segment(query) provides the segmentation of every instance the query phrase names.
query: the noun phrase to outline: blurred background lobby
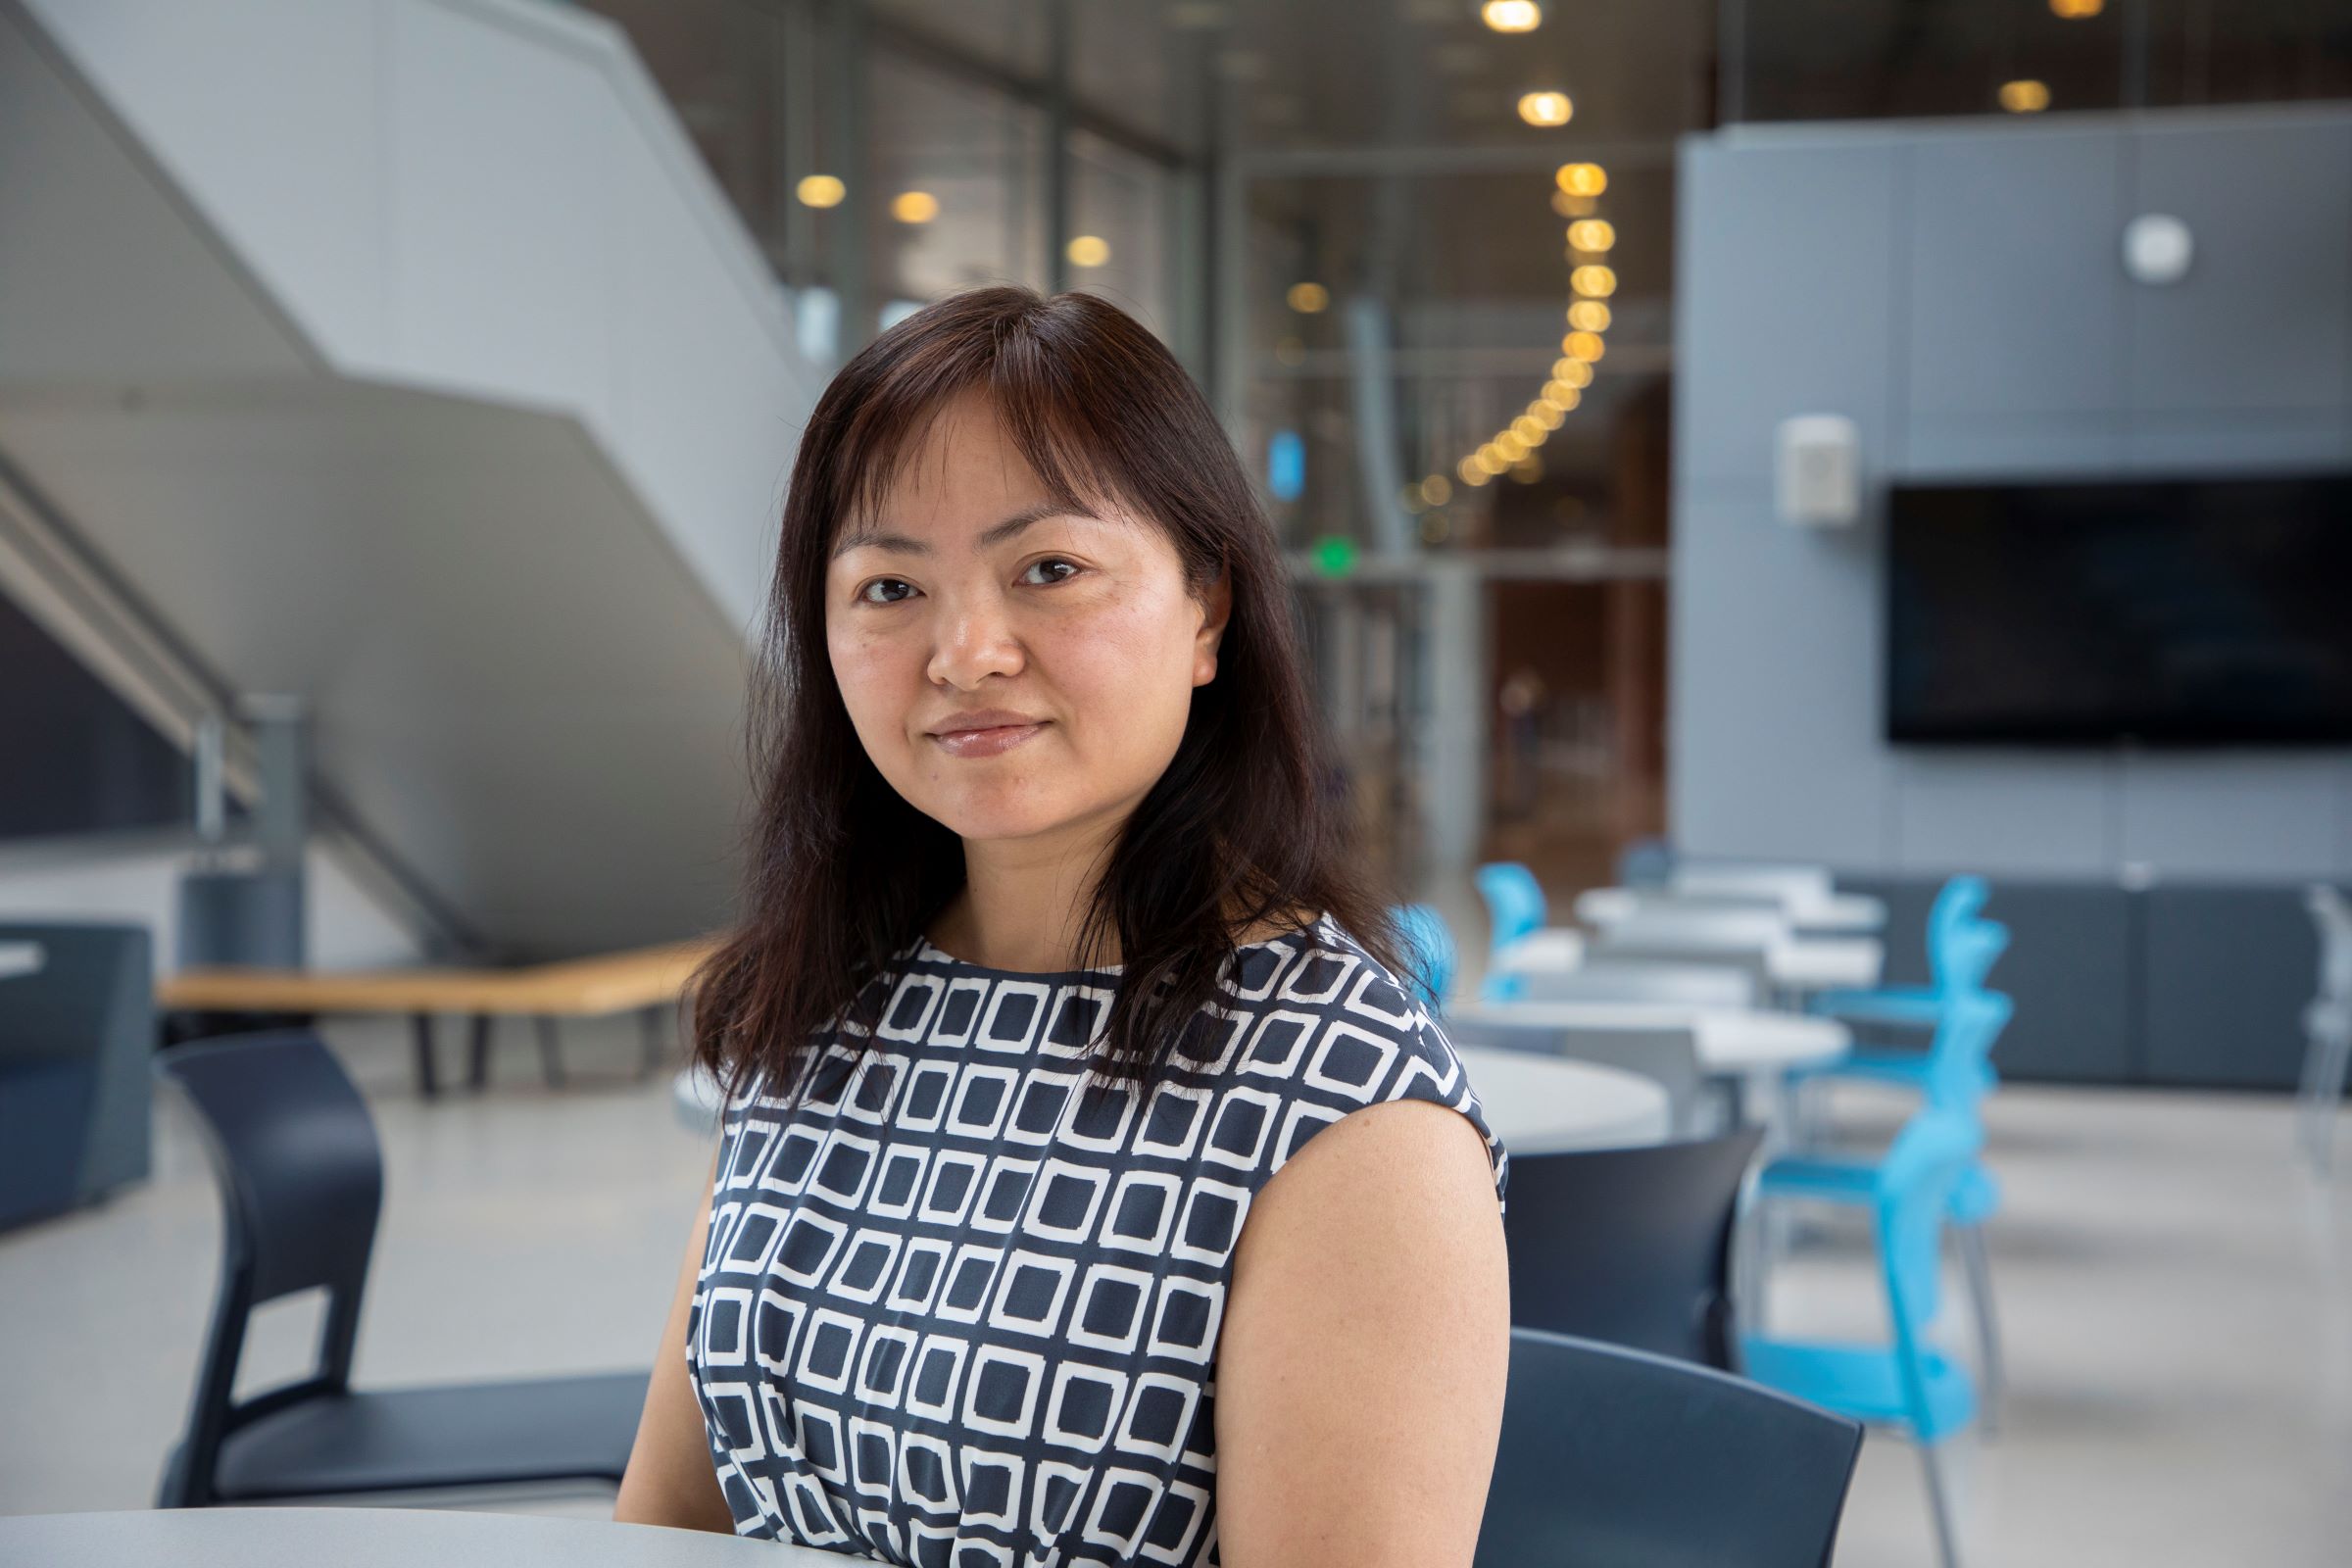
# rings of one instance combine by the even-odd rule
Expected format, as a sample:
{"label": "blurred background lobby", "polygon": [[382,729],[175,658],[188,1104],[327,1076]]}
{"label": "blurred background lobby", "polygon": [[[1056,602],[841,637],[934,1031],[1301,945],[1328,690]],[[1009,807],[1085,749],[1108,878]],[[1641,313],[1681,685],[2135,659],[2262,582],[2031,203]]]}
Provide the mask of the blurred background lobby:
{"label": "blurred background lobby", "polygon": [[[1559,1126],[1559,1158],[1745,1137],[1718,1194],[1719,1284],[1740,1324],[1706,1358],[1868,1423],[1834,1558],[1839,1565],[2352,1562],[2352,911],[2332,889],[2352,883],[2352,0],[0,0],[0,1524],[154,1507],[203,1424],[229,1312],[234,1399],[306,1375],[336,1319],[318,1289],[229,1311],[237,1234],[218,1128],[159,1069],[195,1040],[313,1028],[361,1094],[383,1164],[350,1383],[387,1387],[644,1371],[661,1331],[712,1133],[677,1036],[681,980],[732,914],[747,796],[741,711],[797,432],[830,374],[879,331],[943,294],[991,280],[1102,293],[1156,331],[1212,399],[1277,528],[1366,858],[1449,975],[1433,1001],[1458,1039],[1639,1091],[1622,1125]],[[612,1486],[391,1487],[356,1500],[599,1521]],[[1980,1140],[1923,1215],[1889,1149],[1936,1107]],[[1512,1193],[1514,1299],[1535,1312],[1518,1249],[1577,1244]],[[1903,1290],[1907,1224],[1943,1262],[1934,1300]],[[1867,1347],[1880,1398],[1804,1348]]]}

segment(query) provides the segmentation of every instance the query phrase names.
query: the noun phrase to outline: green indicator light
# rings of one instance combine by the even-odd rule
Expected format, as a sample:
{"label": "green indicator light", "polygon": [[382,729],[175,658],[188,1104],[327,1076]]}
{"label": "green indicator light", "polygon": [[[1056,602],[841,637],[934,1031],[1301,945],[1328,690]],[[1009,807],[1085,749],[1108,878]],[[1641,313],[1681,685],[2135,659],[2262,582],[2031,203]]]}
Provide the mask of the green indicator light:
{"label": "green indicator light", "polygon": [[1351,572],[1357,564],[1358,548],[1354,540],[1344,536],[1325,536],[1317,541],[1313,549],[1314,562],[1318,570],[1327,576],[1343,576]]}

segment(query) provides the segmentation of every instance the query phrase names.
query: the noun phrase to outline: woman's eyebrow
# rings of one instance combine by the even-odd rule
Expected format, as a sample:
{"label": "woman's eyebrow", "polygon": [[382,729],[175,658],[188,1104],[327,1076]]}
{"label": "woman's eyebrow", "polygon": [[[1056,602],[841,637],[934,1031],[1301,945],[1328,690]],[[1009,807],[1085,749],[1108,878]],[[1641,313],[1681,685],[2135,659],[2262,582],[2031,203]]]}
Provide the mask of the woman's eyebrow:
{"label": "woman's eyebrow", "polygon": [[[1094,514],[1049,500],[1023,509],[985,529],[976,540],[977,548],[985,550],[1008,540],[1038,521],[1058,517],[1091,521],[1100,520]],[[930,544],[905,535],[882,532],[869,525],[861,526],[845,535],[832,552],[834,559],[858,548],[873,548],[905,554],[930,555]]]}

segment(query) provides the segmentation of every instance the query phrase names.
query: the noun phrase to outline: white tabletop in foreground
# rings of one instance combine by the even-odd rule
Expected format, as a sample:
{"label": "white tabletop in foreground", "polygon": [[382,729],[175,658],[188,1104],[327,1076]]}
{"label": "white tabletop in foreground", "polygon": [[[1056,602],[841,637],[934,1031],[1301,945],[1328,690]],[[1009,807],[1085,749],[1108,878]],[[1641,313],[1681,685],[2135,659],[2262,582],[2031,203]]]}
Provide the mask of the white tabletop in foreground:
{"label": "white tabletop in foreground", "polygon": [[0,1517],[0,1561],[12,1568],[89,1568],[106,1563],[145,1568],[835,1568],[854,1559],[805,1548],[691,1531],[547,1517],[386,1507],[233,1507]]}
{"label": "white tabletop in foreground", "polygon": [[[1667,1136],[1670,1122],[1668,1098],[1660,1085],[1640,1075],[1607,1067],[1514,1051],[1463,1048],[1459,1051],[1492,1125],[1508,1149],[1545,1152],[1593,1147],[1618,1147],[1659,1142]],[[703,1136],[712,1135],[718,1119],[719,1097],[709,1077],[689,1068],[673,1079],[674,1105],[681,1124]]]}
{"label": "white tabletop in foreground", "polygon": [[42,947],[35,943],[0,943],[0,980],[36,973],[44,966],[45,955]]}
{"label": "white tabletop in foreground", "polygon": [[1634,1146],[1663,1142],[1670,1132],[1670,1106],[1665,1089],[1656,1081],[1619,1069],[1515,1051],[1461,1047],[1459,1053],[1494,1131],[1512,1153],[1547,1153],[1579,1149]]}
{"label": "white tabletop in foreground", "polygon": [[1536,1023],[1558,1028],[1632,1032],[1647,1030],[1690,1033],[1701,1064],[1712,1073],[1742,1074],[1824,1063],[1844,1054],[1851,1046],[1850,1029],[1834,1018],[1757,1009],[1693,1006],[1671,1003],[1563,1002],[1496,1002],[1464,1004],[1455,1010],[1464,1016]]}

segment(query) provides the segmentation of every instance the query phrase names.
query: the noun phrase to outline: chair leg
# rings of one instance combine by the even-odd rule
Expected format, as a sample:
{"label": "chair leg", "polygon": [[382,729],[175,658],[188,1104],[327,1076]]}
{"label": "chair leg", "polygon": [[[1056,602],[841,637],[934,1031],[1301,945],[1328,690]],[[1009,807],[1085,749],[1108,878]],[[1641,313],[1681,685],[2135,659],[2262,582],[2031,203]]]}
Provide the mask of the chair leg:
{"label": "chair leg", "polygon": [[551,1087],[563,1087],[566,1081],[560,1051],[560,1035],[557,1021],[553,1016],[541,1015],[536,1020],[539,1046],[545,1081]]}
{"label": "chair leg", "polygon": [[2301,1099],[2302,1142],[2314,1169],[2324,1174],[2331,1169],[2333,1134],[2343,1093],[2347,1066],[2352,1066],[2352,1033],[2341,1037],[2315,1039],[2308,1050]]}
{"label": "chair leg", "polygon": [[420,1096],[428,1101],[437,1098],[439,1085],[436,1070],[432,1015],[419,1012],[412,1015],[413,1032],[417,1083]]}
{"label": "chair leg", "polygon": [[1932,1517],[1936,1532],[1941,1568],[1958,1568],[1959,1558],[1940,1452],[1936,1446],[1920,1441],[1916,1446],[1921,1454]]}
{"label": "chair leg", "polygon": [[1998,1432],[2000,1407],[2005,1387],[2005,1366],[1990,1276],[1988,1252],[1982,1225],[1955,1225],[1953,1229],[1972,1298],[1972,1315],[1977,1329],[1984,1385],[1982,1428],[1988,1435]]}
{"label": "chair leg", "polygon": [[470,1024],[468,1080],[469,1088],[477,1093],[485,1089],[488,1081],[490,1049],[492,1036],[493,1022],[491,1015],[477,1012],[472,1018]]}

